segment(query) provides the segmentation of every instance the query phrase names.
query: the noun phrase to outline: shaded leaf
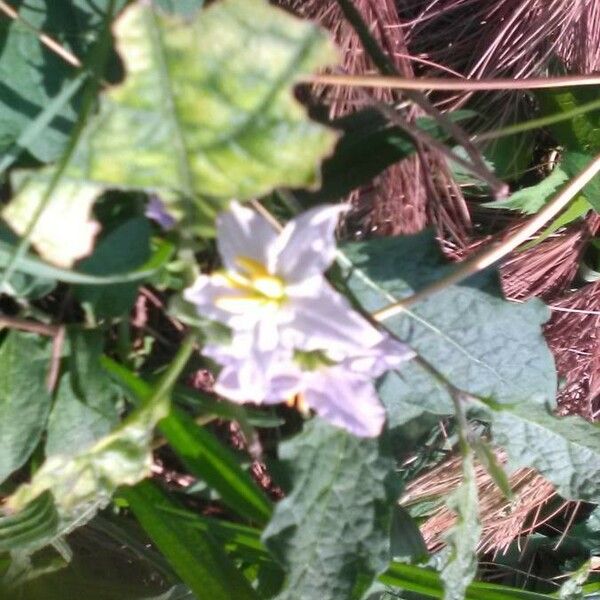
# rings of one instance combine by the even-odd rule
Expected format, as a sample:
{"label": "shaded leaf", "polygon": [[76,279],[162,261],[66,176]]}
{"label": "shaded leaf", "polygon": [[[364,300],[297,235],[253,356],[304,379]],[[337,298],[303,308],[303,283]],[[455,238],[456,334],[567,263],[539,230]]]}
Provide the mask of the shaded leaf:
{"label": "shaded leaf", "polygon": [[380,447],[384,440],[360,439],[318,420],[307,422],[302,433],[279,446],[279,455],[291,473],[293,484],[292,492],[277,504],[272,519],[263,534],[264,543],[287,570],[286,589],[277,597],[281,599],[314,598],[337,600],[351,597],[353,592],[359,595],[386,566],[389,559],[388,535],[391,513],[391,502],[388,498],[385,481],[393,469],[393,462]]}
{"label": "shaded leaf", "polygon": [[394,560],[412,563],[419,562],[428,557],[428,550],[423,537],[416,522],[405,508],[397,504],[394,506],[393,510],[390,534],[390,545],[391,555]]}
{"label": "shaded leaf", "polygon": [[[526,396],[541,395],[550,401],[554,399],[557,382],[553,358],[542,335],[541,325],[548,317],[548,310],[540,301],[534,300],[521,304],[511,303],[503,299],[495,272],[488,270],[427,298],[399,315],[387,320],[386,325],[446,377],[454,386],[476,396],[492,397],[501,402],[515,402]],[[418,235],[374,240],[345,246],[342,250],[356,268],[350,271],[348,282],[350,288],[364,308],[370,312],[410,295],[447,274],[454,267],[447,265],[430,232]],[[447,388],[418,363],[412,361],[403,365],[398,373],[387,373],[380,386],[380,394],[386,405],[391,426],[395,427],[425,412],[450,415],[454,412]]]}
{"label": "shaded leaf", "polygon": [[[592,160],[592,156],[579,152],[569,152],[564,154],[562,162],[563,167],[570,177],[575,177],[589,165]],[[600,176],[597,175],[583,188],[582,193],[596,212],[600,212]]]}
{"label": "shaded leaf", "polygon": [[35,335],[11,331],[6,337],[0,348],[0,448],[0,481],[5,480],[8,475],[25,463],[39,442],[51,407],[51,397],[46,385],[46,377],[50,362],[51,350],[49,342]]}
{"label": "shaded leaf", "polygon": [[[80,263],[78,268],[81,272],[98,276],[109,274],[130,272],[142,266],[150,256],[150,238],[151,228],[146,218],[138,217],[127,220],[101,239],[91,256]],[[127,312],[133,305],[137,293],[138,285],[134,283],[124,283],[101,287],[75,287],[75,295],[81,301],[92,305],[96,314],[104,316],[117,316]]]}
{"label": "shaded leaf", "polygon": [[559,418],[554,416],[543,403],[523,402],[513,405],[497,405],[490,403],[490,415],[494,442],[507,450],[511,467],[532,467],[555,485],[559,493],[566,498],[596,502],[600,502],[600,427],[577,416]]}
{"label": "shaded leaf", "polygon": [[[411,137],[398,127],[390,126],[388,121],[379,111],[370,108],[358,111],[350,115],[328,123],[343,134],[336,145],[333,155],[323,162],[321,187],[317,190],[299,190],[295,194],[302,204],[309,205],[340,199],[360,185],[367,183],[389,166],[414,153],[416,149]],[[447,140],[447,133],[433,118],[422,117],[415,120],[415,125],[430,136],[440,140]],[[454,111],[447,116],[454,121],[459,122],[473,116],[472,111]]]}

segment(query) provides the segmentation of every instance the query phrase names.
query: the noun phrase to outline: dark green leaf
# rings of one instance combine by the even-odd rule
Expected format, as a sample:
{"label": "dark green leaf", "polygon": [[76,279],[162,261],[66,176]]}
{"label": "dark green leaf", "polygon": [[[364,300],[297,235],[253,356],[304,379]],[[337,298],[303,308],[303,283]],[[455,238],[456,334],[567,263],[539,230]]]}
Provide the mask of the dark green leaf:
{"label": "dark green leaf", "polygon": [[395,561],[412,563],[420,562],[428,557],[428,550],[422,535],[417,524],[405,508],[397,504],[393,509],[391,528],[390,541],[391,556]]}
{"label": "dark green leaf", "polygon": [[[150,255],[150,238],[151,228],[147,219],[140,217],[128,220],[109,233],[99,242],[92,255],[79,263],[79,269],[84,273],[99,276],[110,274],[130,272],[143,265]],[[105,316],[117,316],[127,312],[133,304],[137,291],[137,286],[134,282],[101,287],[77,287],[74,292],[80,301],[90,303],[94,308],[95,314]]]}
{"label": "dark green leaf", "polygon": [[[575,177],[589,165],[592,160],[592,156],[579,152],[569,152],[564,154],[561,164],[566,172],[571,177]],[[596,212],[600,212],[600,176],[596,175],[581,191]]]}
{"label": "dark green leaf", "polygon": [[[393,332],[408,343],[427,361],[434,366],[456,387],[477,396],[493,397],[501,402],[512,402],[537,394],[553,401],[557,384],[553,358],[542,335],[541,325],[548,317],[548,310],[540,301],[534,300],[521,304],[511,303],[503,299],[495,272],[489,270],[435,294],[386,322]],[[343,251],[356,268],[349,276],[349,286],[365,309],[371,312],[393,301],[407,297],[448,273],[452,269],[443,258],[431,234],[426,232],[415,236],[378,239],[344,247]],[[446,386],[433,377],[424,367],[413,361],[402,366],[398,374],[388,372],[379,388],[386,405],[391,425],[397,426],[425,412],[453,415],[452,403]]]}
{"label": "dark green leaf", "polygon": [[475,439],[471,439],[470,443],[480,464],[485,468],[488,473],[505,497],[506,499],[510,500],[514,497],[507,474],[502,465],[498,460],[496,455],[486,440],[478,437]]}
{"label": "dark green leaf", "polygon": [[51,407],[51,397],[46,385],[46,377],[50,362],[51,350],[49,342],[35,335],[11,331],[0,347],[0,437],[2,450],[0,454],[0,481],[4,481],[10,473],[24,464],[39,442]]}
{"label": "dark green leaf", "polygon": [[388,497],[385,481],[393,470],[393,462],[382,449],[383,440],[361,439],[319,420],[313,420],[305,424],[304,432],[279,446],[279,454],[292,475],[293,487],[289,495],[277,504],[273,517],[263,534],[265,544],[287,570],[286,587],[278,599],[317,598],[324,600],[338,600],[360,594],[376,575],[384,570],[389,560],[389,545],[388,540],[392,501]]}
{"label": "dark green leaf", "polygon": [[138,520],[156,545],[167,558],[177,573],[196,595],[199,600],[240,600],[257,598],[249,584],[222,550],[207,536],[197,529],[181,527],[181,522],[160,508],[178,506],[152,482],[145,481],[132,488],[126,489],[122,492]]}
{"label": "dark green leaf", "polygon": [[[374,109],[365,109],[329,124],[343,132],[332,156],[323,163],[321,188],[315,191],[300,190],[295,194],[303,204],[310,205],[340,199],[360,185],[367,183],[389,166],[414,153],[415,147],[411,137],[399,128],[390,126],[386,118]],[[447,138],[447,134],[434,119],[423,117],[416,120],[416,125],[430,136],[443,140]],[[469,111],[458,111],[449,115],[456,122],[472,117],[473,113]]]}

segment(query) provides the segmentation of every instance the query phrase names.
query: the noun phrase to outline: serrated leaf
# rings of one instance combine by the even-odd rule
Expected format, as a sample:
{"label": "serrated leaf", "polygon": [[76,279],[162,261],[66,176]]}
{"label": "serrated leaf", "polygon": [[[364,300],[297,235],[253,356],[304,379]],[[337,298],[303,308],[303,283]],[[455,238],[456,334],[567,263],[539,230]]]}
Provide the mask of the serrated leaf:
{"label": "serrated leaf", "polygon": [[[46,108],[75,74],[72,66],[42,43],[36,29],[51,33],[52,37],[64,48],[85,61],[101,30],[110,0],[73,0],[67,4],[49,3],[45,0],[29,0],[25,2],[13,3],[22,19],[28,23],[30,28],[20,20],[11,20],[3,13],[0,24],[0,156],[13,150],[22,133]],[[23,147],[40,161],[47,162],[57,159],[65,147],[76,121],[81,97],[79,92],[62,106],[43,134],[29,139]],[[124,0],[117,0],[114,9],[119,10],[124,4]],[[113,72],[115,60],[114,54],[111,61]]]}
{"label": "serrated leaf", "polygon": [[[216,210],[231,198],[246,199],[266,194],[278,186],[316,186],[319,162],[332,148],[336,137],[334,132],[308,119],[302,106],[294,99],[292,87],[299,76],[331,63],[336,55],[326,36],[315,26],[270,6],[266,0],[223,0],[187,19],[159,14],[149,4],[135,3],[116,22],[115,34],[127,75],[124,83],[107,91],[98,116],[91,120],[55,196],[60,196],[62,185],[78,186],[96,196],[108,188],[137,189],[160,194],[164,200],[176,202],[182,197],[198,200],[193,226],[210,229]],[[37,173],[31,180],[43,184],[53,172],[49,169]]]}
{"label": "serrated leaf", "polygon": [[274,514],[262,537],[266,545],[287,570],[286,587],[277,599],[318,598],[322,600],[350,598],[354,592],[368,586],[375,576],[386,568],[389,558],[388,536],[391,504],[387,496],[385,480],[393,469],[393,462],[381,448],[382,440],[360,439],[318,420],[313,420],[306,424],[302,433],[279,446],[279,455],[291,472],[293,487],[289,495],[277,504]]}
{"label": "serrated leaf", "polygon": [[568,181],[569,177],[567,173],[558,165],[550,174],[541,181],[535,185],[523,188],[515,192],[505,199],[489,202],[484,204],[487,208],[515,210],[525,214],[535,214],[546,204],[561,185]]}
{"label": "serrated leaf", "polygon": [[559,493],[566,498],[600,503],[600,427],[577,416],[559,418],[553,415],[544,404],[533,402],[521,403],[511,405],[493,405],[490,414],[494,442],[505,449],[509,456],[511,467],[533,467],[543,476],[555,485]]}
{"label": "serrated leaf", "polygon": [[50,342],[35,335],[11,331],[6,337],[0,348],[0,481],[4,481],[13,471],[24,464],[38,444],[45,426],[51,404],[51,396],[47,389],[46,378],[51,356]]}
{"label": "serrated leaf", "polygon": [[[386,325],[458,388],[477,396],[492,397],[501,402],[515,402],[524,397],[538,394],[553,402],[557,384],[553,358],[542,335],[541,326],[549,316],[547,309],[538,299],[521,304],[511,303],[503,299],[495,271],[487,271],[429,297],[401,314],[386,321]],[[378,239],[363,243],[347,245],[342,250],[355,267],[348,280],[349,287],[366,310],[374,311],[394,301],[411,295],[433,281],[437,281],[452,269],[443,258],[430,232],[414,236]],[[448,389],[414,360],[403,365],[398,373],[387,373],[380,386],[380,394],[387,407],[390,425],[395,427],[425,412],[451,415],[454,411]]]}
{"label": "serrated leaf", "polygon": [[108,433],[116,426],[118,419],[114,386],[99,364],[99,360],[102,353],[102,333],[97,331],[82,331],[72,330],[69,336],[70,347],[69,370],[62,375],[58,388],[54,405],[48,423],[45,451],[47,456],[55,454],[72,454],[77,453]]}
{"label": "serrated leaf", "polygon": [[481,530],[478,513],[478,493],[472,452],[468,452],[463,458],[463,480],[459,487],[450,495],[447,501],[447,506],[456,514],[456,522],[446,534],[445,539],[447,546],[444,566],[441,572],[441,578],[444,583],[444,600],[464,600],[467,588],[475,576],[478,564],[476,552],[476,548],[479,542]]}

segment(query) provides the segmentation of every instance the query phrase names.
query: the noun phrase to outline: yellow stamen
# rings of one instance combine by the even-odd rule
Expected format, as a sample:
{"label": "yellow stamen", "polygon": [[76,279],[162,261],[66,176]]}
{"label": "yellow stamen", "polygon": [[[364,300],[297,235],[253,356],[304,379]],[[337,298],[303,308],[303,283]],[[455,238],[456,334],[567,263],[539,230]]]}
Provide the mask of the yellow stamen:
{"label": "yellow stamen", "polygon": [[305,416],[309,414],[310,408],[306,402],[304,395],[301,393],[297,393],[291,397],[286,400],[286,405],[291,408],[295,408],[299,412]]}
{"label": "yellow stamen", "polygon": [[241,314],[245,312],[254,311],[260,308],[277,309],[279,305],[285,298],[285,282],[277,276],[270,274],[264,265],[251,258],[243,256],[236,259],[236,265],[240,267],[240,271],[219,271],[213,274],[214,282],[240,293],[230,296],[225,295],[215,300],[216,306],[231,313]]}

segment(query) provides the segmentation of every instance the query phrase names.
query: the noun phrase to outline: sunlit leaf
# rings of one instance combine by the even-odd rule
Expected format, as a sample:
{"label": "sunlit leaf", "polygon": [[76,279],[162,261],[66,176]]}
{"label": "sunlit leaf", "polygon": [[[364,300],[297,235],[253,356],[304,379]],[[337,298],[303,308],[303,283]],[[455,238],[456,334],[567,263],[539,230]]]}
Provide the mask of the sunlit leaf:
{"label": "sunlit leaf", "polygon": [[[60,197],[65,184],[74,195],[79,187],[89,200],[109,188],[144,190],[160,194],[167,201],[196,198],[199,211],[193,225],[211,228],[215,210],[230,198],[246,199],[267,193],[276,187],[317,185],[319,161],[332,149],[336,136],[332,131],[308,119],[302,106],[294,99],[292,87],[299,77],[336,60],[332,45],[318,28],[270,6],[266,0],[223,0],[187,19],[158,13],[148,3],[131,6],[115,24],[115,37],[127,74],[125,82],[108,90],[98,115],[90,122],[55,196]],[[33,201],[53,172],[49,169],[35,174],[36,188],[22,191]]]}

